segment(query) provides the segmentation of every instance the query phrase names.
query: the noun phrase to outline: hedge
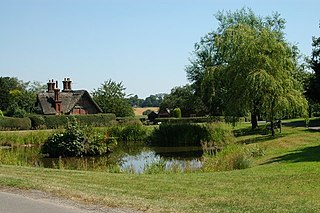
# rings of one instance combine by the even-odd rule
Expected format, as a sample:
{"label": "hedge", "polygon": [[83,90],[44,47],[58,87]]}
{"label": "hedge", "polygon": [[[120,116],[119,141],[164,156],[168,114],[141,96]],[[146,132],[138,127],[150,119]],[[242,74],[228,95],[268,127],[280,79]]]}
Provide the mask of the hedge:
{"label": "hedge", "polygon": [[75,115],[76,119],[81,123],[96,127],[105,126],[111,125],[112,123],[112,122],[116,121],[116,117],[115,114],[109,113],[107,114],[99,114],[81,115]]}
{"label": "hedge", "polygon": [[167,123],[198,123],[215,122],[220,122],[224,121],[224,117],[222,116],[215,116],[213,117],[191,117],[173,118],[156,118],[155,120],[156,122]]}
{"label": "hedge", "polygon": [[28,118],[19,118],[5,117],[1,117],[0,120],[0,130],[27,130],[31,129],[31,120]]}
{"label": "hedge", "polygon": [[[60,116],[53,115],[43,116],[45,123],[46,128],[50,129],[54,129],[64,127],[68,121],[69,116],[70,117],[75,117],[79,123],[96,127],[101,126],[105,126],[109,125],[114,121],[116,120],[116,116],[113,114],[92,114],[88,115],[58,115]],[[36,128],[40,126],[35,126],[32,128]]]}

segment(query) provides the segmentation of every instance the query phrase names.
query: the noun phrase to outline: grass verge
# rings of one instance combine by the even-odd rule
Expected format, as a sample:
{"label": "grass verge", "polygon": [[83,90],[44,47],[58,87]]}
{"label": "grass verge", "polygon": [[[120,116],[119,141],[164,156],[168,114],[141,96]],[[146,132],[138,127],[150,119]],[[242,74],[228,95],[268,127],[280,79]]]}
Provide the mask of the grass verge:
{"label": "grass verge", "polygon": [[254,146],[262,147],[265,151],[265,155],[255,159],[254,168],[224,172],[210,172],[166,174],[145,175],[115,174],[100,172],[61,170],[0,165],[0,187],[13,187],[25,189],[36,189],[77,201],[102,205],[110,207],[122,207],[151,212],[271,212],[320,212],[320,132],[308,130],[302,127],[289,125],[283,127],[282,132],[275,139],[257,132],[245,133],[237,137],[237,141],[249,147]]}

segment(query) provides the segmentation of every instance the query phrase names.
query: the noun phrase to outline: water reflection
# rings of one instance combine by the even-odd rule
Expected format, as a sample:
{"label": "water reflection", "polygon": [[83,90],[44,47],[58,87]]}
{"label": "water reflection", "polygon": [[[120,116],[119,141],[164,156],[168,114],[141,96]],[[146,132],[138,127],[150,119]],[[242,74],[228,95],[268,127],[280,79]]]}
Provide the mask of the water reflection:
{"label": "water reflection", "polygon": [[176,170],[183,171],[187,169],[192,170],[198,169],[202,167],[201,158],[203,152],[201,147],[147,147],[144,143],[130,142],[125,143],[119,143],[117,147],[114,148],[112,153],[103,156],[87,157],[59,158],[45,158],[39,153],[40,147],[20,147],[1,149],[0,147],[0,164],[5,164],[29,166],[66,169],[87,170],[117,172],[143,173],[149,165],[161,162],[165,164],[165,170]]}

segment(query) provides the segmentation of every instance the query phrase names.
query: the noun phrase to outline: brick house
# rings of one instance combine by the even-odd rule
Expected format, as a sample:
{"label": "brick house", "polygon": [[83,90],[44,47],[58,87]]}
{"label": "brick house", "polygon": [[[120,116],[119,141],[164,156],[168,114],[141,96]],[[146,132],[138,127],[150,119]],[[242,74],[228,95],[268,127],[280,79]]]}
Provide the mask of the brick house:
{"label": "brick house", "polygon": [[47,115],[57,115],[64,114],[68,115],[89,114],[93,114],[102,113],[101,109],[94,101],[90,95],[86,90],[72,90],[71,85],[72,81],[68,78],[63,79],[63,88],[61,92],[58,86],[58,81],[54,82],[53,80],[49,80],[48,84],[48,88],[46,92],[40,93],[37,96],[37,104],[41,110],[42,114]]}

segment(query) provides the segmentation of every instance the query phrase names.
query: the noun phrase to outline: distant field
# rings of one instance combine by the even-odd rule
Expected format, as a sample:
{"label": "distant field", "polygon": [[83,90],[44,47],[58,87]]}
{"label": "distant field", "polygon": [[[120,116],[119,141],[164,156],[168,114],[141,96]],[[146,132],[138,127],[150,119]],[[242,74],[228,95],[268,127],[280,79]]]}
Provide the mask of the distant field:
{"label": "distant field", "polygon": [[142,113],[149,109],[153,111],[158,112],[159,108],[160,107],[146,107],[144,108],[133,108],[134,110],[135,116],[140,116],[144,114]]}

